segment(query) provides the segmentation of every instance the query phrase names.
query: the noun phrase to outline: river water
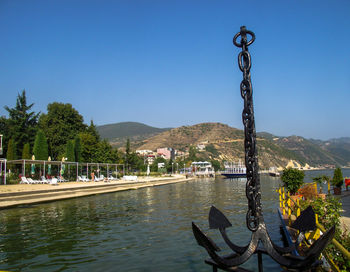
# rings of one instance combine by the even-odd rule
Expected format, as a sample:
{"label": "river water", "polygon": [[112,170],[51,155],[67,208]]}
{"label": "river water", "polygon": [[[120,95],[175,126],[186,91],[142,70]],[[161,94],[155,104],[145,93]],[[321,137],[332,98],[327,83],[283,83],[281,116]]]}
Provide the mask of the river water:
{"label": "river water", "polygon": [[[210,207],[214,205],[226,214],[234,227],[228,229],[228,234],[236,244],[245,245],[250,241],[250,232],[246,229],[245,218],[247,207],[247,200],[245,196],[245,180],[216,178],[216,179],[201,179],[174,184],[60,201],[37,205],[26,206],[0,211],[0,270],[23,271],[212,271],[203,261],[208,256],[204,249],[197,245],[191,230],[191,221],[195,221],[223,249],[223,254],[229,253],[217,230],[208,230],[208,214]],[[280,183],[279,179],[261,175],[262,201],[264,216],[270,234],[275,242],[281,245],[279,227],[279,221],[276,211],[278,207],[278,195],[276,191]],[[270,271],[281,271],[280,267],[269,258],[264,256],[264,269]],[[255,255],[243,267],[257,271],[257,261]],[[306,181],[319,174],[332,174],[327,172],[309,171],[306,175]]]}

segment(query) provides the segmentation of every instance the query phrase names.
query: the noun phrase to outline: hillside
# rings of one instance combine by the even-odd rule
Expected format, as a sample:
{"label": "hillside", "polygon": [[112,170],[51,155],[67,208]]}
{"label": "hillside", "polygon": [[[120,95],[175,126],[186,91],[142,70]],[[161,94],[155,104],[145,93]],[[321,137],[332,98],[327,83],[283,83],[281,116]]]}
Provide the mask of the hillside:
{"label": "hillside", "polygon": [[337,160],[334,157],[331,153],[324,150],[317,145],[311,141],[299,136],[290,136],[288,137],[275,137],[273,140],[276,144],[295,153],[295,154],[301,158],[303,163],[306,162],[311,165],[315,166],[322,165],[328,165],[326,164],[333,165],[338,164]]}
{"label": "hillside", "polygon": [[[243,140],[244,136],[243,131],[220,123],[203,123],[192,126],[184,126],[166,131],[143,141],[136,147],[139,149],[149,149],[154,150],[160,147],[171,147],[183,151],[189,148],[190,145],[204,144],[206,147],[204,151],[198,153],[198,155],[204,159],[215,159],[231,161],[244,160],[244,144]],[[296,154],[284,148],[277,145],[268,139],[258,137],[259,162],[261,167],[266,168],[272,166],[285,166],[290,159],[301,161],[303,159]]]}
{"label": "hillside", "polygon": [[[186,126],[170,129],[161,129],[134,122],[126,122],[96,127],[102,138],[107,138],[116,147],[124,147],[127,138],[130,138],[132,149],[146,149],[155,150],[161,147],[172,147],[181,151],[188,151],[189,147],[201,144],[205,146],[204,150],[198,152],[198,156],[203,159],[214,159],[231,161],[244,160],[244,135],[243,131],[220,123],[203,123],[191,126]],[[299,136],[280,137],[266,132],[261,132],[257,134],[257,140],[259,160],[260,167],[265,168],[272,166],[284,166],[292,159],[297,161],[304,166],[307,163],[312,166],[350,165],[350,138],[342,138],[325,141],[311,139],[309,140]]]}
{"label": "hillside", "polygon": [[345,165],[349,162],[350,158],[350,137],[342,137],[344,138],[332,139],[325,141],[315,140],[311,139],[310,141],[332,156],[337,164],[344,165]]}
{"label": "hillside", "polygon": [[125,144],[127,137],[133,142],[137,141],[141,141],[148,138],[170,129],[171,128],[158,128],[146,125],[142,123],[134,122],[122,122],[118,123],[110,124],[99,126],[97,126],[97,130],[102,138],[110,141],[113,146],[119,147]]}

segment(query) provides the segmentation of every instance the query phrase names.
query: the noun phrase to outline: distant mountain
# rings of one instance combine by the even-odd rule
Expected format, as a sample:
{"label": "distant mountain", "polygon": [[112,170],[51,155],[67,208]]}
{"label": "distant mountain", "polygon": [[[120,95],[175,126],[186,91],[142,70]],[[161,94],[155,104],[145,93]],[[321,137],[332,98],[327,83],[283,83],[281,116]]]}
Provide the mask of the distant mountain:
{"label": "distant mountain", "polygon": [[268,139],[273,140],[274,143],[294,153],[299,157],[299,162],[304,163],[306,162],[310,165],[316,166],[323,165],[339,165],[344,166],[350,164],[350,138],[345,137],[341,138],[333,139],[326,141],[311,139],[306,139],[302,137],[293,135],[288,137],[281,137],[275,136],[271,134],[265,133],[257,133],[261,136],[264,136]]}
{"label": "distant mountain", "polygon": [[146,125],[142,123],[134,122],[121,122],[119,123],[110,124],[99,126],[97,126],[97,130],[100,134],[101,138],[109,140],[112,144],[119,147],[125,143],[128,137],[131,141],[142,141],[142,140],[153,136],[168,130],[171,128],[158,128]]}
{"label": "distant mountain", "polygon": [[[191,126],[184,126],[172,129],[168,128],[162,129],[149,126],[141,123],[131,122],[125,122],[96,127],[102,137],[109,140],[111,144],[117,147],[124,147],[127,138],[130,138],[132,149],[146,149],[155,150],[161,147],[172,147],[181,151],[188,151],[189,147],[200,145],[205,147],[202,151],[198,152],[198,156],[203,159],[214,159],[231,161],[244,160],[244,135],[243,131],[220,123],[203,123]],[[260,167],[265,168],[273,166],[286,166],[289,160],[295,160],[302,165],[308,164],[312,166],[322,166],[333,165],[350,166],[350,138],[348,137],[333,139],[326,141],[312,139],[308,139],[298,136],[280,137],[267,132],[259,132],[257,135],[257,141],[259,161]]]}
{"label": "distant mountain", "polygon": [[295,153],[300,159],[301,163],[307,163],[314,166],[328,164],[332,165],[337,164],[337,160],[328,152],[327,152],[311,141],[306,139],[302,137],[293,135],[288,137],[275,137],[273,141],[278,145]]}
{"label": "distant mountain", "polygon": [[334,158],[335,162],[335,164],[340,165],[345,165],[349,162],[350,158],[350,137],[343,137],[341,138],[331,139],[327,141],[316,140],[312,139],[310,141],[321,148],[321,149],[329,154]]}
{"label": "distant mountain", "polygon": [[[139,149],[149,149],[154,150],[160,147],[171,147],[183,151],[188,150],[189,146],[205,145],[205,149],[197,154],[202,160],[211,159],[233,161],[244,160],[244,135],[243,131],[220,123],[203,123],[192,126],[184,126],[166,131],[140,142],[136,147]],[[265,168],[273,166],[285,166],[288,162],[291,159],[303,162],[303,158],[291,151],[275,144],[273,141],[262,137],[257,138],[259,157],[259,163],[261,167]]]}
{"label": "distant mountain", "polygon": [[276,136],[270,133],[266,132],[258,132],[257,135],[257,137],[259,137],[267,139],[272,140],[278,136]]}

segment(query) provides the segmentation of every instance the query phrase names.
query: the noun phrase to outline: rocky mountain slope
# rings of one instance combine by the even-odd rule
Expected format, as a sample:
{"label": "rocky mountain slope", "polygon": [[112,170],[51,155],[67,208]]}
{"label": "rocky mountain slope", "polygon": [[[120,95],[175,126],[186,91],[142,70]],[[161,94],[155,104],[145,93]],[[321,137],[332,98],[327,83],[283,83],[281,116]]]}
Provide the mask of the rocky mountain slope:
{"label": "rocky mountain slope", "polygon": [[[199,157],[205,159],[214,159],[232,161],[244,160],[244,135],[243,131],[220,123],[203,123],[191,126],[186,126],[170,129],[159,129],[147,126],[142,123],[119,123],[119,126],[114,126],[115,131],[122,130],[117,133],[119,134],[108,132],[108,127],[97,127],[103,138],[108,138],[103,135],[115,135],[110,141],[117,147],[124,147],[126,138],[130,138],[133,149],[146,149],[155,150],[161,147],[172,147],[181,151],[188,151],[190,146],[200,146],[204,149],[198,152]],[[289,160],[295,160],[302,165],[308,164],[312,166],[323,166],[346,165],[350,166],[350,138],[346,138],[332,139],[328,141],[315,140],[311,139],[309,140],[299,136],[279,137],[266,132],[261,132],[257,134],[257,139],[259,162],[261,168],[267,168],[273,166],[286,166]]]}
{"label": "rocky mountain slope", "polygon": [[[137,146],[138,149],[149,149],[154,150],[160,147],[171,147],[183,151],[187,150],[191,146],[204,145],[205,149],[197,154],[204,158],[232,161],[244,160],[244,136],[243,131],[220,123],[203,123],[192,126],[184,126],[166,131],[157,135],[140,142]],[[303,158],[292,152],[276,144],[272,141],[266,138],[258,137],[259,162],[262,168],[266,168],[273,166],[285,166],[290,159],[297,160],[303,162]]]}

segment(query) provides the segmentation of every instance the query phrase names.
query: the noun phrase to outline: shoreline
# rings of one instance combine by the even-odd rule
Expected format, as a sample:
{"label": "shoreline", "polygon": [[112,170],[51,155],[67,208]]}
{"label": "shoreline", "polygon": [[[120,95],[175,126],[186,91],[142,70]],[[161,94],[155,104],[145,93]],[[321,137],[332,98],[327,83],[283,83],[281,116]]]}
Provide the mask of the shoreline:
{"label": "shoreline", "polygon": [[0,185],[0,209],[6,209],[24,205],[28,205],[40,203],[44,203],[68,199],[107,193],[111,193],[120,191],[133,190],[148,187],[158,186],[193,180],[195,178],[187,178],[183,175],[175,175],[171,177],[142,177],[136,181],[131,181],[117,180],[109,182],[62,182],[57,185],[43,184],[26,184],[4,185]]}
{"label": "shoreline", "polygon": [[[0,210],[13,208],[24,205],[30,205],[57,201],[94,195],[117,192],[121,191],[134,190],[142,188],[158,186],[194,180],[196,177],[191,177],[187,178],[183,175],[176,175],[169,177],[141,177],[136,181],[115,180],[108,182],[75,182],[77,181],[57,183],[59,185],[41,184],[26,184],[0,185]],[[340,219],[342,230],[350,229],[350,191],[342,191],[343,194],[339,197],[343,205]]]}

